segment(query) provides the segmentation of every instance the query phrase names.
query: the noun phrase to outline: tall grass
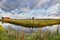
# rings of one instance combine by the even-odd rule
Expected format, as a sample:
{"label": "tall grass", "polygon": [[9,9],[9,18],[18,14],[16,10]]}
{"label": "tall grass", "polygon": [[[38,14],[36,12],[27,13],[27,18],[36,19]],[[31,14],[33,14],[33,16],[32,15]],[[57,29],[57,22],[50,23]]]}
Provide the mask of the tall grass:
{"label": "tall grass", "polygon": [[40,27],[50,26],[53,25],[60,24],[60,20],[56,19],[55,20],[51,19],[50,20],[46,19],[44,20],[4,20],[2,21],[7,22],[18,25],[25,27],[30,27],[34,28],[35,26],[35,28]]}
{"label": "tall grass", "polygon": [[[20,32],[15,30],[9,29],[6,30],[2,31],[4,30],[0,30],[0,40],[60,40],[60,33],[59,35],[58,28],[56,32],[53,32],[53,33],[48,30],[43,32],[41,30],[37,32],[28,33]],[[22,33],[23,33],[23,34],[22,35]]]}

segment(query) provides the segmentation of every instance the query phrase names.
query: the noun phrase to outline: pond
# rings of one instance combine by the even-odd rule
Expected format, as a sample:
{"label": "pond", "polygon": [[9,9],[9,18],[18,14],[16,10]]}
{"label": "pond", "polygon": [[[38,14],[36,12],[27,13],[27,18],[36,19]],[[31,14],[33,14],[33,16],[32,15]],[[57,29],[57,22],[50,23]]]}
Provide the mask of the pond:
{"label": "pond", "polygon": [[46,31],[47,30],[52,31],[52,32],[57,30],[57,27],[60,32],[60,25],[56,25],[50,26],[46,26],[42,28],[27,28],[20,26],[8,23],[4,23],[0,22],[0,26],[1,25],[6,29],[12,27],[10,28],[14,29],[18,31],[22,31],[30,33],[36,31],[34,32],[39,32],[37,31],[41,29],[42,31]]}

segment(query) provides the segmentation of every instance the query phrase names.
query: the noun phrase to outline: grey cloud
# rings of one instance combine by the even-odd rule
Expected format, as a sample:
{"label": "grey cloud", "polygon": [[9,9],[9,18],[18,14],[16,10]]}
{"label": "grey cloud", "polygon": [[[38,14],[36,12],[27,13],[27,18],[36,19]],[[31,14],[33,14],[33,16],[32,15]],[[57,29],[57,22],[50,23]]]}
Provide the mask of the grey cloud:
{"label": "grey cloud", "polygon": [[58,3],[60,3],[60,0],[51,0],[51,2],[47,5],[51,6],[54,5]]}
{"label": "grey cloud", "polygon": [[2,0],[0,0],[1,3]]}
{"label": "grey cloud", "polygon": [[[39,8],[44,4],[49,1],[47,0],[30,0],[28,1],[22,2],[20,7],[19,7],[21,11],[26,12],[28,12],[34,9]],[[23,4],[24,4],[24,5],[23,6]]]}
{"label": "grey cloud", "polygon": [[19,5],[19,1],[13,2],[15,1],[9,0],[4,1],[0,2],[1,6],[2,4],[1,8],[6,11],[9,11],[14,9],[18,7]]}
{"label": "grey cloud", "polygon": [[[34,9],[40,8],[41,7],[47,3],[47,1],[48,3],[49,1],[48,7],[53,5],[57,3],[60,3],[60,0],[51,0],[50,3],[49,0],[0,0],[0,8],[5,11],[12,11],[13,10],[14,12],[15,9],[19,9],[19,11],[24,12],[28,12]],[[45,8],[46,8],[46,7],[45,6]]]}
{"label": "grey cloud", "polygon": [[0,0],[0,8],[6,11],[10,11],[15,9],[19,7],[21,9],[25,9],[23,10],[21,11],[25,11],[26,8],[26,10],[31,11],[29,10],[37,7],[39,7],[48,1],[49,0]]}
{"label": "grey cloud", "polygon": [[35,8],[37,8],[43,5],[47,2],[49,1],[47,0],[36,0],[34,4],[36,5]]}

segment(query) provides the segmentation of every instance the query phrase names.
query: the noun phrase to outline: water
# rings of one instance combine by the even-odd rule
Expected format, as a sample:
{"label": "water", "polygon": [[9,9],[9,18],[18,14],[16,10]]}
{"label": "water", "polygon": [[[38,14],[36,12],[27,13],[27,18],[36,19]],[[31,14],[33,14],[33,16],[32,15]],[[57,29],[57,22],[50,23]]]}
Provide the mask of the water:
{"label": "water", "polygon": [[27,28],[20,26],[8,23],[4,23],[0,22],[0,26],[1,25],[6,29],[11,27],[11,28],[16,30],[19,31],[29,32],[30,33],[34,31],[39,32],[37,31],[41,29],[43,31],[49,30],[49,31],[53,32],[57,30],[58,27],[59,29],[58,30],[60,31],[60,25],[56,25],[50,26],[46,26],[42,28]]}

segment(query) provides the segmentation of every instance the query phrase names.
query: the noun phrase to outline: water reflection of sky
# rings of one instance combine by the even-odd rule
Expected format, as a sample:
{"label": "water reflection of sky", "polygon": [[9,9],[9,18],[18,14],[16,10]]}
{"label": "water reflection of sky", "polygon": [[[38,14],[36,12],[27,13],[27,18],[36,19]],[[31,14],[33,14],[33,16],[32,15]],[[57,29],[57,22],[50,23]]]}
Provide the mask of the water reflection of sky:
{"label": "water reflection of sky", "polygon": [[46,31],[47,30],[52,31],[52,32],[57,30],[58,27],[59,27],[58,31],[59,29],[60,31],[60,25],[58,25],[48,26],[41,28],[27,28],[20,26],[15,25],[7,23],[3,23],[3,25],[1,21],[0,24],[1,25],[2,25],[5,29],[11,27],[11,28],[16,30],[19,31],[30,32],[36,31],[34,32],[36,32],[41,29],[42,31]]}

